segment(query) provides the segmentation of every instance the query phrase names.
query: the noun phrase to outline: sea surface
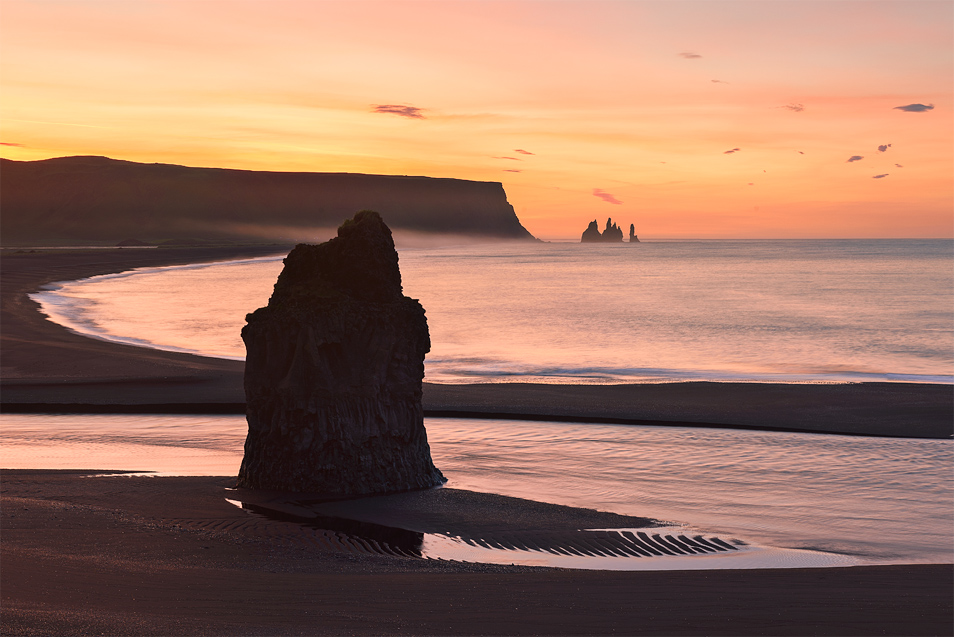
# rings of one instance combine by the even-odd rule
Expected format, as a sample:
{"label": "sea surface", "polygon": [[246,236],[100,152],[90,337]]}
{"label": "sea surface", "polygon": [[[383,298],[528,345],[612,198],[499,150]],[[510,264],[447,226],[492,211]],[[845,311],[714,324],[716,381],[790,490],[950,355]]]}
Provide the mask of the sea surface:
{"label": "sea surface", "polygon": [[[954,562],[954,480],[951,475],[954,441],[855,437],[830,435],[666,427],[429,418],[425,421],[433,458],[451,487],[658,519],[695,532],[737,539],[762,549],[763,566]],[[97,469],[153,471],[161,475],[237,475],[248,425],[242,416],[3,415],[0,429],[0,465],[6,468]],[[616,561],[595,568],[652,568],[653,560]],[[686,559],[667,568],[719,567]],[[445,539],[431,550],[460,550]],[[493,561],[494,555],[484,555],[477,561]],[[507,564],[520,558],[506,555]]]}
{"label": "sea surface", "polygon": [[[597,246],[563,243],[472,245],[399,250],[405,292],[425,306],[433,345],[425,363],[430,382],[501,382],[598,383],[721,380],[800,382],[954,382],[954,242],[937,240],[853,241],[685,241]],[[651,518],[799,556],[828,556],[811,564],[953,562],[954,498],[954,441],[894,439],[710,429],[429,418],[426,424],[435,462],[454,487]],[[245,314],[265,304],[282,265],[280,259],[258,259],[217,264],[148,269],[54,285],[34,296],[52,319],[92,337],[234,359],[244,355],[240,334]],[[172,475],[236,475],[247,425],[236,416],[3,415],[0,431],[0,467],[126,469]],[[439,557],[448,538],[425,541]]]}
{"label": "sea surface", "polygon": [[[947,240],[751,240],[747,241],[667,241],[599,246],[570,243],[503,243],[399,250],[405,294],[420,300],[427,314],[433,348],[426,358],[426,381],[451,383],[525,381],[557,383],[659,382],[689,380],[777,382],[832,382],[881,381],[954,383],[954,242]],[[245,357],[240,334],[245,315],[266,303],[282,265],[279,258],[139,270],[55,285],[33,296],[52,319],[85,335],[153,347],[230,358]]]}

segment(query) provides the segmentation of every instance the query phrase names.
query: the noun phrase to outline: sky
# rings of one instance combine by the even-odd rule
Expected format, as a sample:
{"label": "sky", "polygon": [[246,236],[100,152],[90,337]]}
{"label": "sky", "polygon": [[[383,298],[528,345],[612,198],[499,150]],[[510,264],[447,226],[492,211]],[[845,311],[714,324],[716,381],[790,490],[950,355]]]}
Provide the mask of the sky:
{"label": "sky", "polygon": [[124,160],[242,169],[419,175],[502,182],[520,220],[535,236],[547,239],[576,239],[593,219],[633,223],[640,238],[786,238],[953,237],[954,226],[954,1],[596,1],[289,1],[0,0],[0,156],[25,161],[72,155],[101,155]]}

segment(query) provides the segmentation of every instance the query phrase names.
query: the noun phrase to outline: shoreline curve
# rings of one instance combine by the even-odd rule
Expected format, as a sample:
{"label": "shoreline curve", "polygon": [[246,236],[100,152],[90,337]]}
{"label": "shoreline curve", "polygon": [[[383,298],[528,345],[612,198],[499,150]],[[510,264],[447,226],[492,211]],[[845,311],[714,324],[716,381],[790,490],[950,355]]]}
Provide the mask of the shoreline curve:
{"label": "shoreline curve", "polygon": [[[132,346],[80,336],[46,319],[29,295],[48,283],[122,272],[135,268],[206,263],[283,254],[289,246],[258,246],[148,250],[60,250],[21,254],[4,251],[0,258],[0,343],[3,349],[0,406],[1,413],[108,413],[198,413],[244,413],[243,362]],[[912,383],[797,384],[692,381],[656,384],[556,385],[533,383],[495,383],[459,385],[424,383],[424,408],[431,416],[708,427],[877,436],[947,439],[954,435],[954,387],[944,384]]]}

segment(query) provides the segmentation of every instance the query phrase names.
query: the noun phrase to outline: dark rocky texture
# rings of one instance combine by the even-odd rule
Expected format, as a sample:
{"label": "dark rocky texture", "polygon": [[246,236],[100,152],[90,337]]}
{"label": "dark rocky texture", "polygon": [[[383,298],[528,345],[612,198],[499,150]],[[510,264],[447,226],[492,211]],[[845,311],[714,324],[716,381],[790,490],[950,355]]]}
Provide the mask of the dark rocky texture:
{"label": "dark rocky texture", "polygon": [[611,223],[611,218],[607,218],[606,226],[602,234],[602,240],[605,242],[622,242],[623,238],[623,233],[616,223]]}
{"label": "dark rocky texture", "polygon": [[[599,231],[598,224],[596,220],[589,223],[581,238],[581,243],[594,242],[614,243],[623,241],[623,232],[616,223],[613,223],[611,218],[608,218],[603,233]],[[635,236],[633,226],[631,225],[630,233],[631,237]]]}
{"label": "dark rocky texture", "polygon": [[164,164],[144,164],[99,157],[65,157],[31,162],[0,159],[0,202],[3,245],[88,245],[92,243],[114,244],[131,236],[154,244],[169,240],[187,240],[207,244],[225,240],[294,242],[328,236],[342,219],[363,208],[376,209],[394,230],[463,234],[489,238],[533,239],[516,216],[500,183],[418,177],[333,173],[295,173],[196,168]]}
{"label": "dark rocky texture", "polygon": [[320,245],[299,245],[290,253],[267,306],[248,315],[242,334],[247,350],[245,385],[249,430],[238,480],[239,487],[319,493],[348,496],[397,492],[436,486],[445,480],[432,463],[423,422],[422,396],[423,362],[430,345],[424,310],[417,301],[403,296],[397,255],[389,229],[376,212],[362,211],[339,228],[338,237]]}
{"label": "dark rocky texture", "polygon": [[595,221],[590,222],[587,228],[582,235],[581,242],[599,242],[603,240],[596,219]]}
{"label": "dark rocky texture", "polygon": [[630,224],[629,235],[629,242],[632,243],[636,243],[640,241],[635,233],[635,229],[634,224]]}

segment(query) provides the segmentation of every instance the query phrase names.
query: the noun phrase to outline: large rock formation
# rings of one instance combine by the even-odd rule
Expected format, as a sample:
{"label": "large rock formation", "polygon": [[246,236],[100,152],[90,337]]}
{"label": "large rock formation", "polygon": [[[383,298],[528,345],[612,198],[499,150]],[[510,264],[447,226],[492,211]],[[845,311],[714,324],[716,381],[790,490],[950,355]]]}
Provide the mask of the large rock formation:
{"label": "large rock formation", "polygon": [[602,234],[602,240],[605,242],[622,242],[623,238],[623,233],[616,223],[611,224],[612,220],[608,217],[606,224],[606,226]]}
{"label": "large rock formation", "polygon": [[592,220],[582,235],[581,242],[598,242],[602,241],[602,236],[599,229],[597,220]]}
{"label": "large rock formation", "polygon": [[635,232],[635,229],[634,224],[630,224],[629,235],[629,242],[632,243],[639,242],[639,240]]}
{"label": "large rock formation", "polygon": [[[599,231],[598,224],[596,220],[589,223],[581,238],[581,243],[594,242],[623,242],[623,232],[616,223],[613,223],[611,218],[608,218],[603,233]],[[630,235],[631,241],[634,234],[634,229],[631,224],[631,231]]]}
{"label": "large rock formation", "polygon": [[288,256],[267,306],[249,314],[242,335],[247,349],[245,384],[249,430],[237,485],[241,487],[322,493],[343,496],[397,492],[440,485],[445,479],[432,463],[423,422],[422,396],[423,362],[430,345],[424,310],[417,301],[403,296],[397,256],[390,231],[376,212],[362,211],[339,228],[338,237],[319,245],[298,245]]}
{"label": "large rock formation", "polygon": [[377,209],[392,229],[434,233],[453,233],[489,238],[534,239],[519,221],[500,183],[438,178],[338,173],[298,173],[196,168],[164,164],[144,164],[99,157],[66,157],[39,161],[0,160],[0,203],[3,245],[88,244],[95,241],[113,244],[130,236],[156,244],[167,240],[238,241],[314,241],[314,236],[325,236],[356,210]]}

